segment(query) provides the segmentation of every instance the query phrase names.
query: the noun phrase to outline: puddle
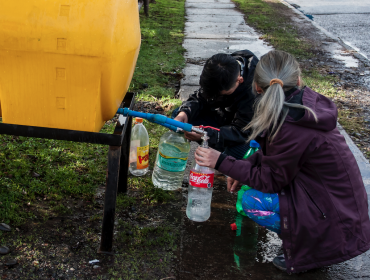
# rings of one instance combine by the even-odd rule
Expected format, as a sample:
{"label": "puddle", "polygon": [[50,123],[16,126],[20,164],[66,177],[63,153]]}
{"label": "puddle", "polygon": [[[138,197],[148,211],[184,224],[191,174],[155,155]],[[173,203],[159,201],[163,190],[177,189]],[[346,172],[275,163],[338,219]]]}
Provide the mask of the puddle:
{"label": "puddle", "polygon": [[241,215],[235,211],[235,222],[237,226],[233,243],[233,248],[234,262],[238,270],[244,270],[249,267],[253,266],[256,260],[257,255],[258,233],[258,226],[247,218]]}
{"label": "puddle", "polygon": [[323,45],[324,50],[325,50],[331,53],[333,58],[338,60],[344,63],[346,67],[351,68],[349,67],[358,68],[359,64],[358,63],[358,59],[357,59],[353,57],[353,53],[352,51],[344,50],[339,44],[335,43],[325,43],[325,45]]}
{"label": "puddle", "polygon": [[[290,280],[294,279],[307,280],[324,280],[328,279],[333,280],[364,279],[370,275],[369,252],[349,261],[328,267],[311,270],[306,273],[289,275],[276,269],[271,262],[280,248],[282,243],[276,234],[258,225],[249,219],[237,213],[235,209],[236,196],[226,192],[225,187],[221,182],[213,191],[211,217],[207,222],[199,223],[190,221],[185,215],[186,201],[186,188],[183,193],[182,206],[181,243],[177,252],[174,252],[177,260],[175,265],[176,279],[186,280],[201,279],[220,279],[224,280],[247,279],[275,279]],[[232,231],[230,227],[232,223],[238,224],[238,230]]]}
{"label": "puddle", "polygon": [[351,55],[353,54],[350,53],[337,50],[335,50],[333,54],[333,58],[337,59],[341,61],[345,64],[345,67],[353,67],[357,68],[358,66],[358,60]]}

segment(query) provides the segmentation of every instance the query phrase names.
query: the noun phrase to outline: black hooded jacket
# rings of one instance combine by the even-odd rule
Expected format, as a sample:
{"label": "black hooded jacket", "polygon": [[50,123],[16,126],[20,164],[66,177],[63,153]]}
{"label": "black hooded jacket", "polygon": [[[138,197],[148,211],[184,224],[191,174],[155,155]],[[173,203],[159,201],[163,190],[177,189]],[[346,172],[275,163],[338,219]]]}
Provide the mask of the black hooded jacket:
{"label": "black hooded jacket", "polygon": [[244,82],[230,95],[219,96],[213,99],[207,99],[203,97],[200,90],[195,91],[187,100],[183,102],[179,109],[179,112],[185,112],[188,117],[188,122],[192,123],[198,116],[203,115],[211,116],[219,126],[220,131],[218,131],[207,128],[207,133],[210,138],[208,142],[210,147],[223,151],[226,146],[233,146],[247,143],[246,140],[251,132],[241,130],[250,123],[253,117],[254,111],[253,107],[255,99],[252,89],[252,84],[255,68],[258,62],[258,58],[249,50],[241,50],[230,54],[243,62],[244,66],[243,74]]}

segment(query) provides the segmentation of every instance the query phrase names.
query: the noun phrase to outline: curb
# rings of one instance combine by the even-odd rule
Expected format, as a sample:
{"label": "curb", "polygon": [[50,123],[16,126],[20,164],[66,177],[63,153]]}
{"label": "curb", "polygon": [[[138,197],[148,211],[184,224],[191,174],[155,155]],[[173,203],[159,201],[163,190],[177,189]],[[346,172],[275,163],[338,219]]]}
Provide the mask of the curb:
{"label": "curb", "polygon": [[344,42],[341,38],[328,31],[312,20],[308,19],[306,15],[301,11],[294,7],[290,4],[284,0],[279,0],[281,3],[285,5],[291,9],[297,14],[303,16],[305,20],[309,22],[333,40],[352,53],[354,57],[358,59],[367,66],[370,66],[370,59],[368,58],[357,50]]}

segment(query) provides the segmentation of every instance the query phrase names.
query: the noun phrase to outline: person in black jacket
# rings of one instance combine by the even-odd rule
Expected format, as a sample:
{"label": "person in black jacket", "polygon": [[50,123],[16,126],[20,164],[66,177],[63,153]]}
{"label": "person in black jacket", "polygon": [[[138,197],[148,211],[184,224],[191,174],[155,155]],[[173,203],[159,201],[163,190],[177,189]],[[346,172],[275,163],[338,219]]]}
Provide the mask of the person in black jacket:
{"label": "person in black jacket", "polygon": [[[221,129],[218,131],[208,128],[205,129],[210,138],[208,142],[210,147],[223,152],[238,159],[242,158],[249,147],[247,141],[250,131],[243,131],[243,128],[247,126],[253,117],[254,111],[253,107],[255,98],[252,92],[252,84],[254,73],[254,69],[258,62],[258,58],[249,50],[243,50],[228,54],[216,54],[207,60],[200,77],[200,89],[194,92],[179,108],[174,110],[172,117],[179,121],[189,123],[195,126],[204,125]],[[201,142],[200,134],[189,132],[185,132],[185,136],[188,140]]]}

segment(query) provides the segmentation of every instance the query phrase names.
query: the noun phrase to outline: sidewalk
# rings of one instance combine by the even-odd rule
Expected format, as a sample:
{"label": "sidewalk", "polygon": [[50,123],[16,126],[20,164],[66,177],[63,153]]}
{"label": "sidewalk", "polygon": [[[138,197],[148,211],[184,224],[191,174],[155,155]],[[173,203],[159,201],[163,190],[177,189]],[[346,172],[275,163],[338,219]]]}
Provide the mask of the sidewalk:
{"label": "sidewalk", "polygon": [[[235,236],[235,232],[230,231],[230,225],[238,218],[235,208],[236,196],[226,192],[225,180],[219,180],[215,185],[212,202],[212,214],[210,219],[203,223],[196,223],[189,221],[183,214],[181,233],[181,242],[177,268],[178,274],[178,279],[241,279],[241,277],[248,279],[290,279],[298,277],[304,279],[370,279],[370,253],[368,252],[344,263],[325,268],[314,270],[304,274],[290,276],[277,270],[270,263],[281,245],[281,242],[275,234],[266,230],[245,218],[242,221],[242,236]],[[259,39],[259,35],[252,28],[245,24],[244,15],[235,9],[235,5],[230,0],[187,0],[186,5],[187,20],[185,30],[185,38],[183,46],[187,50],[185,55],[187,62],[184,71],[185,77],[181,82],[180,99],[184,100],[199,87],[199,77],[206,59],[217,53],[230,53],[243,49],[249,49],[259,57],[272,49]],[[370,195],[370,165],[345,131],[339,127],[356,158],[361,170],[368,193]],[[183,190],[183,211],[185,211],[186,203],[186,190]]]}

